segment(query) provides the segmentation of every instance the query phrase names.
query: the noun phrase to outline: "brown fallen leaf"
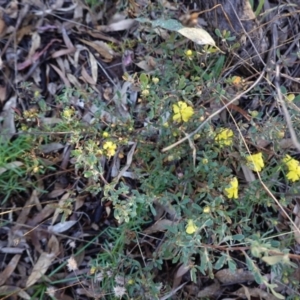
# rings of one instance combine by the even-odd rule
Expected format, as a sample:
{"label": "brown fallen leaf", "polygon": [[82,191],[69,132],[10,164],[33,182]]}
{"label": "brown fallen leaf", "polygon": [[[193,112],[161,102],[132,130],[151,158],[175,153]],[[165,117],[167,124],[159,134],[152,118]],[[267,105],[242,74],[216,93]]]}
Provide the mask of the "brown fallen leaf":
{"label": "brown fallen leaf", "polygon": [[245,282],[252,282],[254,281],[254,277],[252,273],[250,271],[242,270],[244,269],[239,269],[234,272],[232,272],[228,269],[222,269],[215,274],[215,277],[223,284],[227,285],[240,283]]}
{"label": "brown fallen leaf", "polygon": [[253,171],[251,170],[250,169],[248,166],[241,164],[243,165],[241,165],[244,176],[247,182],[250,183],[256,180],[256,178]]}
{"label": "brown fallen leaf", "polygon": [[38,202],[37,196],[37,192],[38,191],[34,190],[33,191],[30,198],[26,202],[20,214],[17,219],[16,224],[18,224],[13,227],[13,229],[22,227],[22,225],[26,223],[28,216],[34,204]]}
{"label": "brown fallen leaf", "polygon": [[215,42],[214,40],[208,32],[201,28],[194,28],[184,27],[176,31],[178,32],[187,38],[199,45],[210,45],[215,46]]}
{"label": "brown fallen leaf", "polygon": [[104,42],[100,41],[93,41],[93,42],[82,39],[79,39],[81,42],[91,47],[99,53],[105,60],[105,62],[109,62],[112,61],[113,57],[113,52],[111,48]]}
{"label": "brown fallen leaf", "polygon": [[22,227],[23,224],[26,224],[28,217],[29,214],[33,206],[37,203],[38,203],[38,194],[36,190],[33,190],[31,196],[26,202],[22,209],[20,214],[17,219],[16,223],[17,224],[13,226],[9,232],[8,239],[8,246],[18,246],[21,248],[25,248],[26,243],[26,238],[24,232],[25,231]]}
{"label": "brown fallen leaf", "polygon": [[17,32],[16,36],[17,42],[18,45],[21,40],[22,40],[25,35],[30,35],[32,33],[33,29],[33,25],[26,25],[28,26],[24,26],[20,28]]}
{"label": "brown fallen leaf", "polygon": [[122,42],[114,38],[103,34],[99,32],[94,32],[90,30],[87,31],[85,33],[90,35],[91,36],[95,39],[108,41],[114,43],[118,45]]}
{"label": "brown fallen leaf", "polygon": [[156,69],[156,63],[153,57],[147,57],[146,59],[141,61],[138,63],[136,63],[137,66],[143,70],[147,72],[149,72]]}
{"label": "brown fallen leaf", "polygon": [[254,288],[242,286],[240,289],[233,293],[234,295],[245,298],[246,295],[248,300],[252,299],[254,297],[258,297],[258,299],[271,300],[278,300],[278,298],[271,294],[258,288]]}
{"label": "brown fallen leaf", "polygon": [[51,55],[52,58],[56,58],[70,54],[74,53],[76,50],[76,48],[70,48],[66,49],[63,49],[53,52]]}
{"label": "brown fallen leaf", "polygon": [[73,49],[75,48],[71,40],[68,35],[65,27],[62,27],[62,34],[64,42],[68,49]]}
{"label": "brown fallen leaf", "polygon": [[146,234],[150,234],[155,233],[160,231],[164,231],[168,229],[166,228],[173,226],[174,224],[174,222],[170,220],[166,219],[161,219],[154,223],[154,224],[143,231]]}
{"label": "brown fallen leaf", "polygon": [[19,254],[18,254],[14,256],[13,257],[6,267],[5,268],[0,274],[0,286],[2,286],[11,275],[15,269],[20,259],[21,255]]}
{"label": "brown fallen leaf", "polygon": [[13,95],[5,104],[0,115],[0,116],[3,120],[1,125],[0,123],[0,130],[2,134],[2,136],[5,140],[9,140],[16,132],[15,121],[14,115],[15,113],[14,109],[16,108],[17,104],[17,96]]}
{"label": "brown fallen leaf", "polygon": [[200,291],[199,292],[197,296],[199,298],[212,297],[210,298],[214,297],[220,293],[221,288],[220,283],[216,280],[213,284],[204,288]]}
{"label": "brown fallen leaf", "polygon": [[31,56],[27,58],[24,62],[20,63],[17,64],[17,69],[18,71],[23,70],[30,66],[34,63],[38,61],[38,60],[48,49],[54,42],[61,42],[61,41],[57,39],[53,39],[40,51],[35,53]]}
{"label": "brown fallen leaf", "polygon": [[106,26],[105,25],[97,26],[97,30],[105,32],[112,32],[125,30],[129,30],[133,25],[137,23],[137,21],[133,19],[126,19],[119,21]]}
{"label": "brown fallen leaf", "polygon": [[77,88],[82,88],[81,84],[76,77],[77,76],[75,76],[72,74],[70,73],[68,73],[66,74],[68,79],[71,84],[72,84]]}
{"label": "brown fallen leaf", "polygon": [[181,264],[179,268],[177,270],[174,276],[173,281],[172,289],[173,289],[177,288],[180,284],[182,280],[182,277],[188,272],[189,272],[192,266],[192,264],[184,265],[186,264]]}
{"label": "brown fallen leaf", "polygon": [[0,37],[4,36],[6,30],[6,26],[5,22],[1,16],[0,17]]}
{"label": "brown fallen leaf", "polygon": [[62,208],[64,208],[64,213],[67,214],[71,214],[72,212],[72,211],[68,205],[69,202],[68,201],[70,197],[70,193],[67,193],[63,195],[59,201],[58,205],[56,205],[57,209],[56,207],[52,220],[51,225],[55,224],[56,221],[58,217],[62,212]]}
{"label": "brown fallen leaf", "polygon": [[71,228],[71,227],[77,223],[77,221],[73,220],[68,220],[70,221],[59,222],[61,223],[56,223],[56,224],[52,226],[48,226],[48,231],[55,234],[64,232]]}
{"label": "brown fallen leaf", "polygon": [[56,257],[59,253],[59,243],[57,239],[54,235],[52,235],[48,242],[47,247],[48,248],[50,252],[49,253],[45,252],[41,254],[33,268],[31,273],[26,282],[26,288],[30,287],[31,286],[39,280],[47,271]]}
{"label": "brown fallen leaf", "polygon": [[5,299],[10,299],[12,298],[8,296],[18,295],[20,298],[28,300],[32,299],[25,291],[18,287],[14,286],[10,286],[6,285],[7,286],[1,286],[0,289],[0,294],[2,295],[6,295]]}
{"label": "brown fallen leaf", "polygon": [[89,51],[90,65],[92,76],[93,79],[96,83],[98,80],[98,64],[96,59],[93,54]]}
{"label": "brown fallen leaf", "polygon": [[81,73],[82,77],[80,79],[84,80],[87,83],[91,85],[95,85],[96,84],[96,80],[95,82],[94,79],[90,76],[86,70],[87,69],[83,66],[82,65]]}
{"label": "brown fallen leaf", "polygon": [[[7,88],[6,86],[0,86],[0,103],[2,103],[6,100]],[[1,70],[1,66],[0,68]]]}
{"label": "brown fallen leaf", "polygon": [[37,51],[40,48],[41,44],[41,36],[36,32],[34,32],[31,36],[31,45],[28,55],[29,58],[33,56]]}
{"label": "brown fallen leaf", "polygon": [[52,64],[49,64],[58,74],[63,81],[63,82],[65,86],[70,88],[71,86],[70,82],[69,81],[64,74],[59,68]]}
{"label": "brown fallen leaf", "polygon": [[294,223],[298,228],[293,228],[294,232],[294,236],[297,243],[300,244],[300,234],[298,229],[299,227],[300,229],[300,216],[299,218],[300,210],[300,205],[299,201],[297,201],[295,207],[294,205],[293,213],[296,217],[295,218]]}

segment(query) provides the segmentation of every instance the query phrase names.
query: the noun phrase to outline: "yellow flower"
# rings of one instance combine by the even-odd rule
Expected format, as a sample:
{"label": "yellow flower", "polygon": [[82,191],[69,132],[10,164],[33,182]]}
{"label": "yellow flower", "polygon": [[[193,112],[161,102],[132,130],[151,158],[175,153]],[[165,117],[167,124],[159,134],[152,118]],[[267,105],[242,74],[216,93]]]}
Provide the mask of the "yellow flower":
{"label": "yellow flower", "polygon": [[258,117],[259,113],[259,112],[255,110],[254,111],[250,111],[249,109],[249,112],[252,118],[254,118]]}
{"label": "yellow flower", "polygon": [[63,114],[62,112],[63,117],[67,118],[71,118],[73,116],[74,112],[75,111],[71,108],[66,108],[65,110],[64,108]]}
{"label": "yellow flower", "polygon": [[186,233],[191,234],[192,234],[197,230],[197,226],[195,225],[193,220],[191,219],[189,219],[187,224],[186,227]]}
{"label": "yellow flower", "polygon": [[36,90],[34,93],[34,98],[38,98],[40,95],[40,91]]}
{"label": "yellow flower", "polygon": [[300,168],[299,166],[297,170],[290,170],[287,174],[286,176],[288,180],[292,181],[293,182],[298,181],[300,178]]}
{"label": "yellow flower", "polygon": [[286,96],[286,100],[289,102],[290,102],[294,101],[295,97],[295,94],[289,94]]}
{"label": "yellow flower", "polygon": [[177,102],[179,103],[173,105],[173,111],[174,113],[173,120],[179,122],[181,121],[188,122],[188,121],[194,113],[194,111],[192,107],[187,105],[185,102],[181,101]]}
{"label": "yellow flower", "polygon": [[287,179],[293,182],[294,182],[300,179],[300,166],[299,161],[298,161],[294,159],[289,155],[286,155],[283,160],[283,162],[287,167],[289,172],[287,174]]}
{"label": "yellow flower", "polygon": [[209,211],[211,211],[209,206],[205,206],[203,210],[203,212],[207,214],[211,212]]}
{"label": "yellow flower", "polygon": [[156,84],[159,82],[159,78],[155,77],[153,77],[152,80],[153,83]]}
{"label": "yellow flower", "polygon": [[24,124],[21,125],[21,130],[24,131],[28,130],[28,126]]}
{"label": "yellow flower", "polygon": [[219,145],[224,145],[228,146],[232,145],[233,141],[233,131],[231,129],[225,128],[221,128],[218,133],[215,137],[215,141],[219,143]]}
{"label": "yellow flower", "polygon": [[286,155],[283,160],[283,162],[287,167],[290,170],[296,170],[299,166],[299,162],[291,157],[290,155]]}
{"label": "yellow flower", "polygon": [[232,84],[236,86],[239,86],[237,85],[241,84],[242,80],[242,78],[238,76],[233,76],[232,79]]}
{"label": "yellow flower", "polygon": [[150,92],[148,89],[146,89],[141,92],[142,96],[146,97],[147,96],[151,93]]}
{"label": "yellow flower", "polygon": [[203,164],[208,164],[208,162],[209,162],[207,158],[203,158],[202,161]]}
{"label": "yellow flower", "polygon": [[193,55],[193,51],[189,49],[190,50],[187,50],[185,51],[185,55],[190,59]]}
{"label": "yellow flower", "polygon": [[237,199],[238,197],[238,181],[236,177],[235,177],[230,181],[229,186],[230,187],[225,188],[224,191],[226,196],[231,199],[234,198],[232,199]]}
{"label": "yellow flower", "polygon": [[116,152],[117,145],[110,141],[108,141],[104,143],[103,148],[105,151],[106,149],[106,155],[109,157],[113,156]]}
{"label": "yellow flower", "polygon": [[261,152],[259,152],[259,153],[251,155],[249,155],[246,157],[247,163],[247,165],[251,170],[259,172],[263,169],[264,165],[263,157]]}
{"label": "yellow flower", "polygon": [[109,133],[105,131],[102,133],[103,138],[104,137],[105,138],[109,137]]}

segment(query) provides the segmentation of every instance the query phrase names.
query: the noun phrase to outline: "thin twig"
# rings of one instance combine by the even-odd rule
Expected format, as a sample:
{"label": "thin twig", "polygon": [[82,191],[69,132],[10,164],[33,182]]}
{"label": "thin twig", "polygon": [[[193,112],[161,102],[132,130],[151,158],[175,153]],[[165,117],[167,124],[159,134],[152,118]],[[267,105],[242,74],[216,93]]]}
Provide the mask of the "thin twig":
{"label": "thin twig", "polygon": [[262,58],[251,38],[248,33],[245,29],[236,11],[234,6],[230,0],[229,3],[232,7],[232,9],[237,18],[237,19],[240,24],[241,28],[242,28],[245,35],[246,35],[250,42],[253,48],[257,54],[260,60],[265,67],[266,65],[266,64]]}
{"label": "thin twig", "polygon": [[292,123],[290,115],[285,102],[283,99],[282,94],[279,83],[280,75],[280,68],[278,64],[276,66],[275,84],[277,95],[277,97],[276,97],[279,104],[281,105],[284,116],[290,133],[292,141],[295,147],[299,152],[300,150],[300,143],[299,143],[294,129]]}

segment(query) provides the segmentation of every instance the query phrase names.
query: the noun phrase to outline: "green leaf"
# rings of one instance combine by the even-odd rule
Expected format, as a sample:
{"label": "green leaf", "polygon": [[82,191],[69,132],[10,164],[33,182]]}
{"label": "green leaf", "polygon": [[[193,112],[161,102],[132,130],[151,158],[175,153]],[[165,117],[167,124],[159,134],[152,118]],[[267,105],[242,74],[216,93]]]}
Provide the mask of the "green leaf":
{"label": "green leaf", "polygon": [[40,108],[42,112],[46,112],[47,110],[47,104],[45,100],[44,99],[40,99],[42,100],[38,101],[39,108]]}
{"label": "green leaf", "polygon": [[217,261],[214,267],[216,270],[220,270],[223,266],[227,259],[228,258],[224,255],[222,255]]}
{"label": "green leaf", "polygon": [[139,78],[142,85],[147,85],[149,81],[149,80],[148,76],[144,73],[141,73],[140,78]]}
{"label": "green leaf", "polygon": [[215,28],[215,33],[218,37],[222,38],[222,34],[220,30],[217,28],[216,30]]}
{"label": "green leaf", "polygon": [[200,270],[202,274],[206,275],[206,272],[205,271],[207,270],[208,262],[208,254],[206,248],[201,254],[200,252],[201,264],[200,262],[199,270]]}
{"label": "green leaf", "polygon": [[277,298],[280,299],[284,299],[286,298],[282,295],[278,293],[273,289],[271,289],[272,294]]}
{"label": "green leaf", "polygon": [[197,276],[196,272],[197,270],[194,266],[192,269],[191,267],[190,274],[190,275],[192,282],[196,283],[197,281]]}
{"label": "green leaf", "polygon": [[183,90],[186,85],[186,78],[183,76],[181,76],[179,82],[178,86],[178,90]]}
{"label": "green leaf", "polygon": [[147,18],[137,18],[136,20],[142,23],[149,23],[154,27],[159,27],[172,31],[177,31],[182,28],[183,28],[183,25],[181,23],[174,19],[167,19],[169,20],[162,19],[158,19],[153,21]]}
{"label": "green leaf", "polygon": [[240,241],[244,240],[245,236],[242,234],[235,234],[237,235],[233,235],[232,238],[232,239],[236,241]]}
{"label": "green leaf", "polygon": [[225,56],[223,55],[221,55],[218,59],[214,66],[213,71],[214,75],[213,73],[213,78],[215,78],[219,77],[223,69],[225,61]]}
{"label": "green leaf", "polygon": [[169,20],[162,19],[158,19],[156,20],[151,22],[153,27],[160,27],[164,29],[166,29],[172,31],[177,31],[183,28],[183,25],[181,23],[174,19],[167,19]]}
{"label": "green leaf", "polygon": [[280,88],[281,92],[285,95],[287,94],[287,90],[286,87],[282,86]]}
{"label": "green leaf", "polygon": [[283,258],[283,256],[281,255],[276,255],[272,256],[266,256],[262,257],[262,260],[268,264],[271,265],[271,266],[279,263],[282,262]]}
{"label": "green leaf", "polygon": [[256,17],[259,16],[259,15],[263,8],[265,0],[260,0],[258,4],[257,8],[255,12],[255,15]]}
{"label": "green leaf", "polygon": [[261,274],[260,275],[259,271],[255,270],[253,273],[255,281],[257,282],[255,283],[262,284],[263,282],[263,278]]}
{"label": "green leaf", "polygon": [[211,219],[209,219],[206,221],[205,222],[201,227],[201,228],[208,227],[214,224],[213,220]]}
{"label": "green leaf", "polygon": [[236,271],[237,267],[235,262],[230,258],[230,260],[228,260],[228,264],[229,270],[233,273]]}

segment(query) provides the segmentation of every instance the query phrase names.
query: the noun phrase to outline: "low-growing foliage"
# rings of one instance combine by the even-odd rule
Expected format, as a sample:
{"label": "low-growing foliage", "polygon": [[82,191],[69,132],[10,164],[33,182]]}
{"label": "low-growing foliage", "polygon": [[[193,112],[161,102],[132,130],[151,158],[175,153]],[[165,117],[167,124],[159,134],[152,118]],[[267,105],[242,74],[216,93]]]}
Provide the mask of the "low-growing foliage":
{"label": "low-growing foliage", "polygon": [[[59,217],[62,223],[72,218],[80,223],[80,243],[69,248],[69,259],[57,258],[50,271],[33,286],[33,298],[53,297],[53,287],[80,282],[84,288],[92,286],[99,297],[110,299],[158,299],[171,292],[174,280],[185,275],[186,281],[196,282],[201,278],[213,281],[218,270],[228,269],[232,274],[243,269],[249,271],[258,285],[263,286],[279,298],[283,297],[275,288],[282,282],[291,289],[297,289],[293,274],[297,266],[292,260],[293,231],[299,231],[290,218],[288,226],[277,215],[290,216],[285,211],[293,202],[292,196],[299,193],[300,168],[299,155],[283,148],[281,142],[287,129],[284,121],[279,114],[264,122],[265,105],[246,106],[242,99],[208,121],[213,112],[221,108],[246,86],[248,81],[228,70],[230,62],[225,54],[210,46],[196,47],[173,31],[162,43],[155,29],[144,25],[139,33],[143,38],[144,30],[148,30],[143,42],[156,68],[148,72],[142,71],[123,75],[123,80],[137,95],[136,99],[123,96],[121,87],[114,83],[116,90],[100,97],[94,90],[80,88],[66,88],[56,97],[54,109],[36,92],[33,97],[34,107],[24,111],[17,119],[17,126],[23,132],[9,141],[0,139],[0,189],[2,205],[13,195],[27,191],[34,186],[37,175],[55,176],[53,171],[69,174],[68,185],[58,184],[59,190],[69,194],[56,208],[55,219]],[[295,129],[299,129],[297,97],[282,87]],[[273,91],[259,83],[247,96],[249,102],[258,95],[261,102]],[[236,39],[227,31],[216,30],[217,37],[232,51],[239,45],[228,44]],[[92,224],[98,207],[102,208],[95,229],[100,232],[94,239],[95,232],[83,229]],[[51,156],[44,149],[53,144],[64,145]],[[69,160],[67,164],[57,165],[56,158],[61,155]],[[164,152],[164,148],[177,142],[187,136],[187,140]],[[92,7],[105,3],[91,0],[87,3]],[[63,269],[72,275],[63,278],[59,271]],[[81,255],[85,251],[92,253],[86,261]],[[179,276],[176,272],[181,266],[186,271]],[[205,125],[200,131],[194,132],[203,121]],[[27,93],[31,86],[24,83],[23,88]],[[79,261],[87,272],[81,272]],[[51,187],[47,187],[45,194],[52,192]],[[77,239],[76,229],[71,238]],[[94,245],[100,246],[93,252]],[[159,51],[155,48],[159,41]],[[175,47],[175,42],[183,46]],[[279,224],[284,228],[279,232]],[[283,234],[290,237],[282,239]]]}

